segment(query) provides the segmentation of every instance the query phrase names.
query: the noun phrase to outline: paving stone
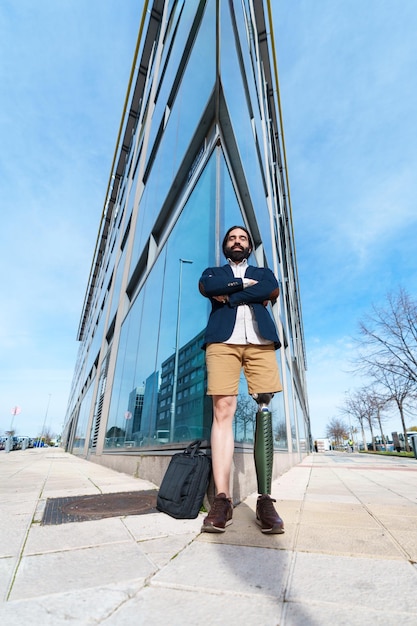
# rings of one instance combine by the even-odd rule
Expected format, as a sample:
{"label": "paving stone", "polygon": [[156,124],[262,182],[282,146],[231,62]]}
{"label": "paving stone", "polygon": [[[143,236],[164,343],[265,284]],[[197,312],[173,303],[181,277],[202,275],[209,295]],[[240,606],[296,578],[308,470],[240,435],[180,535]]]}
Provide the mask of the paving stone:
{"label": "paving stone", "polygon": [[229,593],[264,595],[282,599],[290,560],[290,554],[284,551],[248,547],[211,544],[200,542],[194,542],[189,546],[152,579],[152,584],[170,585],[185,589],[190,589]]}
{"label": "paving stone", "polygon": [[293,571],[286,598],[290,602],[304,601],[330,603],[343,607],[348,601],[350,606],[360,609],[371,609],[380,610],[382,606],[389,612],[399,611],[412,613],[417,621],[417,571],[406,561],[359,558],[301,553],[297,553]]}
{"label": "paving stone", "polygon": [[134,542],[119,544],[103,545],[84,549],[72,550],[22,557],[10,597],[12,600],[23,599],[62,592],[64,590],[79,590],[89,587],[95,587],[119,581],[125,581],[134,580],[143,581],[150,575],[155,572],[155,568],[149,560]]}

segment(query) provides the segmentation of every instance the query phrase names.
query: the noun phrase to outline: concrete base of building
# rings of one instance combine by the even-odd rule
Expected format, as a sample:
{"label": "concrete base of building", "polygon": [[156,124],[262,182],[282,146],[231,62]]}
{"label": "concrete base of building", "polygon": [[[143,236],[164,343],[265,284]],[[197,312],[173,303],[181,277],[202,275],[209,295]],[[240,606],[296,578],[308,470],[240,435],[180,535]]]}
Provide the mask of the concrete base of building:
{"label": "concrete base of building", "polygon": [[[148,454],[116,453],[90,454],[87,460],[100,464],[117,471],[125,473],[150,482],[159,487],[170,461],[173,451],[161,450],[156,455],[154,451]],[[235,450],[231,481],[234,504],[237,504],[257,490],[257,483],[252,448],[237,448]],[[276,479],[302,460],[307,454],[291,453],[287,451],[275,451],[274,456],[272,481]],[[212,479],[207,492],[208,504],[214,496],[214,485]]]}

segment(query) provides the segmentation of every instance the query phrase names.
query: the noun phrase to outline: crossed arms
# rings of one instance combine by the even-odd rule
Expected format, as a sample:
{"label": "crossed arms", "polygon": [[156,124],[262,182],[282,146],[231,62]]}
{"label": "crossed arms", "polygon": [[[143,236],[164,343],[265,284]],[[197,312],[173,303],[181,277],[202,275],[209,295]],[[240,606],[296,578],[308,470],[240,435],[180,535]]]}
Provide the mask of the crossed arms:
{"label": "crossed arms", "polygon": [[207,268],[203,273],[199,282],[199,290],[202,295],[223,304],[227,304],[232,307],[236,307],[242,304],[252,304],[256,303],[265,305],[270,301],[275,301],[279,294],[279,290],[278,283],[272,271],[267,268],[257,268],[251,267],[250,273],[257,277],[236,278],[223,268]]}

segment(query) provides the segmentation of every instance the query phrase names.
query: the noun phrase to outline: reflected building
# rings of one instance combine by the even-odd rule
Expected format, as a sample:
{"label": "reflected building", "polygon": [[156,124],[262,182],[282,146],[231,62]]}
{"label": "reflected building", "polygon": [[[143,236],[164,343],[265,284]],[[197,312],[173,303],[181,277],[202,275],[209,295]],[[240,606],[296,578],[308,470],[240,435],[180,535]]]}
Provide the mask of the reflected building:
{"label": "reflected building", "polygon": [[[205,355],[201,348],[203,341],[204,330],[179,349],[178,372],[175,374],[175,352],[162,364],[161,372],[162,376],[159,398],[159,408],[158,415],[160,420],[159,429],[165,429],[167,433],[172,434],[171,440],[175,442],[182,441],[189,441],[197,439],[209,440],[212,417],[212,400],[206,395],[207,385],[207,379],[205,365]],[[178,378],[175,397],[173,395],[173,382],[176,374]]]}
{"label": "reflected building", "polygon": [[159,382],[159,372],[155,371],[148,376],[145,382],[140,430],[141,444],[147,443],[151,442],[154,437],[156,429]]}
{"label": "reflected building", "polygon": [[136,434],[141,432],[143,407],[144,401],[144,387],[133,389],[129,395],[128,410],[125,416],[127,420],[126,427],[126,438],[132,441],[134,441]]}
{"label": "reflected building", "polygon": [[[141,476],[159,484],[165,464],[157,462],[197,437],[208,441],[211,423],[211,399],[207,397],[202,336],[209,314],[209,301],[198,294],[198,280],[205,267],[222,264],[221,241],[228,226],[243,223],[250,231],[255,245],[250,263],[272,268],[279,282],[281,295],[270,311],[276,321],[283,348],[276,352],[284,390],[271,401],[277,473],[299,461],[309,451],[311,442],[305,374],[306,364],[290,198],[279,96],[273,27],[269,21],[270,1],[157,0],[143,3],[137,45],[87,287],[78,331],[79,349],[67,411],[63,438],[67,450],[126,472],[141,466]],[[252,449],[255,403],[248,397],[246,383],[242,376],[235,425],[235,472],[241,495],[255,489],[255,472],[246,460]]]}

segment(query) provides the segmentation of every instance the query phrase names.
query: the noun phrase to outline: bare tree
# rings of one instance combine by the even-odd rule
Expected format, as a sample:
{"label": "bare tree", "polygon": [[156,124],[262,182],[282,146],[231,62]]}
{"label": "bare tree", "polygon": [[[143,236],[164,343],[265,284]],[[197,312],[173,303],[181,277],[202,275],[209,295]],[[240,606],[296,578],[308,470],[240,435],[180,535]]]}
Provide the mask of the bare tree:
{"label": "bare tree", "polygon": [[357,362],[359,370],[387,372],[412,381],[417,388],[417,302],[414,302],[403,288],[399,288],[398,292],[387,294],[387,303],[385,307],[372,306],[372,313],[359,322],[360,339],[358,339],[360,346]]}
{"label": "bare tree", "polygon": [[[240,394],[238,398],[237,406],[235,414],[235,437],[238,437],[238,431],[239,425],[243,432],[243,441],[249,439],[253,440],[256,420],[257,405],[250,396]],[[248,430],[249,432],[249,438],[248,435]]]}
{"label": "bare tree", "polygon": [[[370,413],[372,413],[372,417],[376,422],[378,424],[381,436],[382,443],[386,446],[387,442],[383,430],[382,423],[384,419],[382,414],[387,405],[391,400],[391,396],[386,393],[381,393],[376,389],[374,387],[370,387],[368,391],[368,400],[370,407]],[[363,390],[366,391],[366,388]]]}
{"label": "bare tree", "polygon": [[378,370],[371,372],[374,378],[384,390],[385,404],[389,402],[394,403],[399,412],[403,431],[406,450],[410,451],[407,435],[407,428],[405,422],[405,411],[408,406],[411,399],[415,399],[416,393],[415,383],[412,379],[401,376],[392,371],[387,369],[378,371]]}
{"label": "bare tree", "polygon": [[[406,448],[409,451],[404,412],[408,399],[416,397],[417,389],[417,302],[412,300],[404,288],[399,288],[397,292],[388,294],[386,305],[382,307],[373,306],[371,314],[366,316],[359,324],[360,337],[356,340],[359,344],[359,353],[355,360],[357,372],[366,373],[382,389],[381,396],[393,402],[397,407],[400,415]],[[381,416],[377,405],[376,420]]]}
{"label": "bare tree", "polygon": [[349,437],[349,429],[347,425],[341,420],[337,418],[332,418],[326,428],[326,433],[327,437],[334,441],[335,441],[336,445],[341,445],[343,441]]}
{"label": "bare tree", "polygon": [[277,442],[284,441],[282,442],[287,442],[287,430],[285,421],[280,421],[276,426],[274,434],[274,440]]}
{"label": "bare tree", "polygon": [[376,446],[374,432],[374,423],[376,419],[376,413],[377,413],[374,396],[367,388],[363,388],[359,390],[362,395],[361,400],[364,413],[363,414],[364,418],[368,425],[371,435],[372,447],[375,452],[376,450]]}
{"label": "bare tree", "polygon": [[38,437],[39,440],[43,440],[48,446],[52,444],[50,443],[55,439],[56,435],[55,433],[48,428],[47,428],[43,430],[43,431]]}
{"label": "bare tree", "polygon": [[365,424],[366,422],[371,432],[373,449],[376,450],[373,429],[375,414],[375,406],[374,401],[370,393],[368,388],[364,387],[353,392],[348,393],[346,397],[345,403],[341,408],[341,412],[348,415],[359,422],[363,441],[364,449],[368,450],[365,434]]}

